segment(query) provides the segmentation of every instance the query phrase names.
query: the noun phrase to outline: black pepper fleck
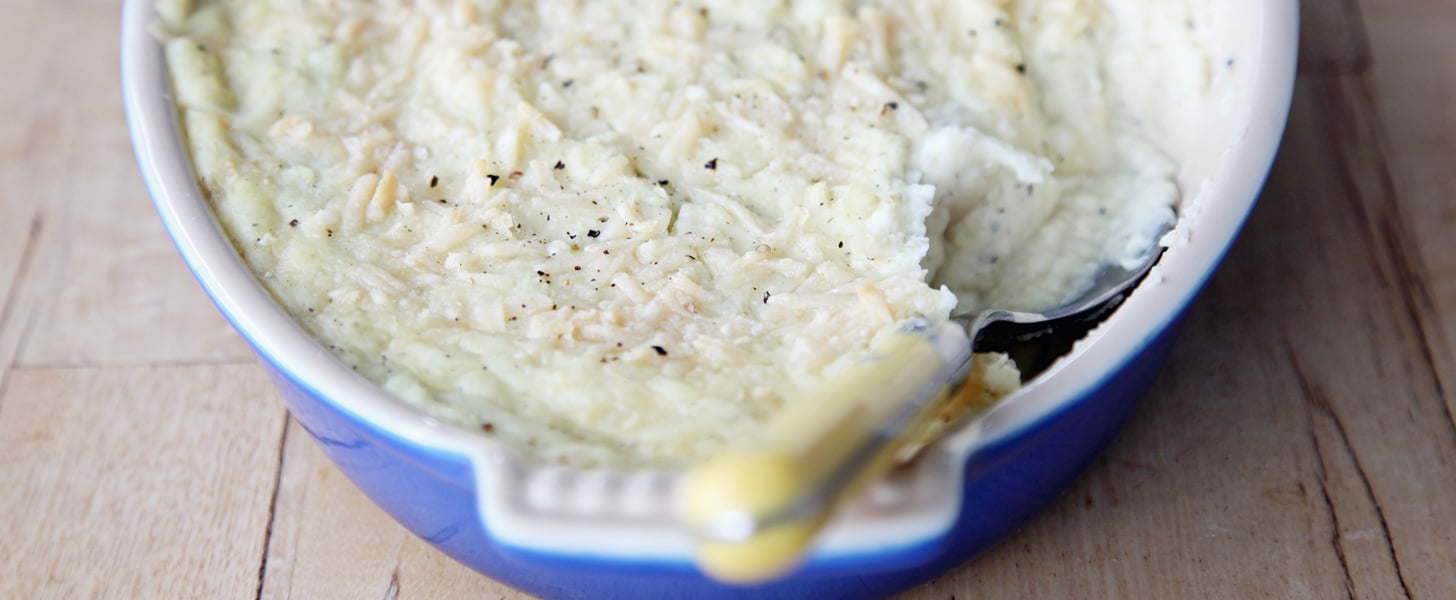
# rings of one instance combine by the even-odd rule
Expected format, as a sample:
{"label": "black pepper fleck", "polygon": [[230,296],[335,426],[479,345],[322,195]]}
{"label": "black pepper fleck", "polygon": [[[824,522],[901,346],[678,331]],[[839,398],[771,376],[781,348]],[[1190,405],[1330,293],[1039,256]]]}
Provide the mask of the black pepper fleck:
{"label": "black pepper fleck", "polygon": [[589,230],[586,235],[590,238],[598,238],[602,233],[598,230]]}
{"label": "black pepper fleck", "polygon": [[655,345],[651,348],[660,356],[667,356],[668,354],[667,350],[661,346]]}
{"label": "black pepper fleck", "polygon": [[561,170],[565,168],[565,164],[561,161],[557,161],[554,166],[553,168],[556,170]]}
{"label": "black pepper fleck", "polygon": [[716,170],[719,159],[715,158],[705,163],[704,167],[709,170]]}
{"label": "black pepper fleck", "polygon": [[439,180],[438,176],[432,176],[429,183],[429,188],[434,188],[438,186]]}
{"label": "black pepper fleck", "polygon": [[299,219],[292,219],[289,223],[290,228],[291,227],[297,227],[299,223]]}
{"label": "black pepper fleck", "polygon": [[490,186],[494,186],[499,180],[500,176],[492,174],[485,175],[489,181]]}

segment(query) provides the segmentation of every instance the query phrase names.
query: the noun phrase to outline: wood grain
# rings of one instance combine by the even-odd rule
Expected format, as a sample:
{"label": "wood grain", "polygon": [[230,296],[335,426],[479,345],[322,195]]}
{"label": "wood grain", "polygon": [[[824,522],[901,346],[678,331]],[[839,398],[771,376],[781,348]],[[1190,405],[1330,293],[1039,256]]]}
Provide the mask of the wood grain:
{"label": "wood grain", "polygon": [[20,370],[11,375],[0,420],[0,538],[0,598],[194,598],[253,597],[256,591],[284,418],[264,376],[251,366]]}
{"label": "wood grain", "polygon": [[260,596],[263,600],[353,598],[525,598],[529,597],[478,575],[435,550],[396,523],[372,503],[335,468],[301,428],[294,424],[290,429],[269,548],[265,583]]}
{"label": "wood grain", "polygon": [[[4,189],[29,191],[6,199],[4,210],[24,229],[24,249],[14,254],[23,289],[7,307],[11,312],[0,338],[0,357],[6,364],[25,338],[24,350],[17,358],[20,366],[71,366],[248,360],[249,354],[191,280],[154,214],[133,158],[117,85],[118,6],[107,3],[41,3],[46,13],[35,21],[43,30],[62,23],[65,29],[30,41],[36,45],[9,55],[31,55],[43,69],[29,95],[15,99],[6,112],[26,110],[31,126],[0,177],[14,177]],[[186,333],[157,336],[164,328]]]}
{"label": "wood grain", "polygon": [[1456,178],[1456,94],[1456,38],[1449,34],[1456,26],[1456,4],[1445,2],[1401,2],[1363,2],[1372,40],[1372,59],[1376,66],[1365,80],[1365,91],[1375,112],[1367,118],[1379,124],[1374,129],[1386,167],[1386,182],[1398,220],[1392,232],[1408,249],[1407,254],[1418,270],[1413,283],[1413,302],[1418,304],[1421,326],[1446,397],[1449,412],[1456,412],[1456,311]]}
{"label": "wood grain", "polygon": [[1358,0],[1321,0],[1300,2],[1301,29],[1299,67],[1301,74],[1306,75],[1356,74],[1365,72],[1370,65],[1371,52],[1364,22]]}
{"label": "wood grain", "polygon": [[[0,303],[0,365],[9,365],[27,335],[32,309],[47,287],[36,282],[33,273],[42,272],[46,262],[39,240],[45,229],[46,198],[59,195],[67,174],[64,153],[59,147],[76,134],[53,108],[43,105],[53,86],[48,76],[49,67],[58,59],[50,53],[38,52],[33,60],[22,61],[7,73],[7,84],[0,87],[0,189],[29,191],[23,194],[11,192],[0,205]],[[11,2],[0,5],[0,23],[25,24],[21,27],[7,27],[0,39],[0,51],[6,56],[24,56],[55,30],[40,24],[44,4],[36,2]],[[0,370],[0,387],[8,374]],[[31,285],[20,286],[22,279],[31,281]]]}
{"label": "wood grain", "polygon": [[[1405,226],[1379,145],[1379,128],[1364,80],[1353,78],[1315,78],[1302,83],[1296,126],[1314,134],[1292,138],[1291,151],[1312,157],[1291,163],[1290,178],[1274,183],[1300,199],[1278,227],[1310,242],[1301,246],[1282,238],[1260,255],[1302,252],[1312,257],[1285,272],[1286,293],[1260,296],[1282,305],[1271,309],[1285,315],[1279,325],[1289,347],[1287,362],[1298,378],[1300,395],[1311,413],[1313,443],[1335,520],[1343,529],[1333,543],[1347,554],[1356,546],[1350,523],[1358,523],[1385,547],[1370,549],[1390,562],[1400,588],[1384,587],[1384,591],[1432,597],[1456,587],[1448,556],[1441,557],[1444,534],[1429,525],[1456,519],[1454,508],[1429,501],[1456,491],[1456,473],[1443,461],[1456,454],[1456,434],[1422,325],[1435,317],[1419,298],[1423,269],[1401,232]],[[1329,219],[1325,227],[1308,227],[1313,219]],[[1331,492],[1335,485],[1344,485],[1345,494]]]}
{"label": "wood grain", "polygon": [[[1267,188],[1244,233],[1190,315],[1166,370],[1123,434],[1064,497],[999,547],[902,597],[911,599],[1065,597],[1088,598],[1445,598],[1456,588],[1456,444],[1456,200],[1456,4],[1442,0],[1302,1],[1301,77],[1289,130]],[[187,274],[152,212],[130,151],[116,87],[117,2],[0,2],[0,52],[15,58],[0,89],[0,185],[11,192],[0,206],[0,492],[0,597],[519,598],[524,596],[456,564],[406,532],[360,494],[285,415],[262,374]]]}

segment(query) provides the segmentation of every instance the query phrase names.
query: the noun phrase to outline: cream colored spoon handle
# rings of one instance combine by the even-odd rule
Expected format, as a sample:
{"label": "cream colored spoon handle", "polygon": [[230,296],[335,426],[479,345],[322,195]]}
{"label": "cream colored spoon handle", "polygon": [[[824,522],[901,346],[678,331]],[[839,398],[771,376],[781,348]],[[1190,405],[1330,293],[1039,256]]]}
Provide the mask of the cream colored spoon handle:
{"label": "cream colored spoon handle", "polygon": [[701,537],[697,560],[705,572],[724,581],[750,583],[773,578],[796,566],[816,533],[836,507],[871,482],[881,478],[895,463],[902,448],[920,437],[916,435],[950,389],[968,371],[971,358],[970,345],[962,328],[950,323],[935,325],[921,319],[876,345],[871,358],[810,396],[797,400],[767,427],[765,438],[757,445],[723,454],[702,463],[687,473],[678,490],[678,517]]}

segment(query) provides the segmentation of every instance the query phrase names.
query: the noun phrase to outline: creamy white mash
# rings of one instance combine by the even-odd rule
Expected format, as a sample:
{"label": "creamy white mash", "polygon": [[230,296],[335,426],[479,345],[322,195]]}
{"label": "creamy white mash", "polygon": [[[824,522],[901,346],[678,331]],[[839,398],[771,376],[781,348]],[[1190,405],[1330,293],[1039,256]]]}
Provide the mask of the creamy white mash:
{"label": "creamy white mash", "polygon": [[679,465],[753,433],[783,405],[855,362],[872,342],[908,318],[995,307],[1038,310],[1079,294],[1099,264],[1148,246],[1148,225],[1164,218],[1178,200],[1173,163],[1159,146],[1178,122],[1172,101],[1199,92],[1207,65],[1192,34],[1202,15],[1184,3],[1155,0],[734,1],[162,0],[160,27],[198,177],[225,229],[268,289],[317,338],[356,370],[430,413],[504,439],[535,459],[582,465]]}

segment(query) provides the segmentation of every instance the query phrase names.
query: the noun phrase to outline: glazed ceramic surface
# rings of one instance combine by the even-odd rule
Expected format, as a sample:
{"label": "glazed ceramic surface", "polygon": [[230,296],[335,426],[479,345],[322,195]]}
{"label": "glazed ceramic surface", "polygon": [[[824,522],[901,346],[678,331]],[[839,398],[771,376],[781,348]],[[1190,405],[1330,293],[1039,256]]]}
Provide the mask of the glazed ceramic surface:
{"label": "glazed ceramic surface", "polygon": [[759,587],[726,587],[702,577],[690,562],[691,539],[668,518],[675,474],[656,472],[591,472],[533,465],[487,437],[445,424],[403,404],[353,373],[308,337],[263,290],[220,231],[195,183],[177,123],[159,45],[146,31],[153,17],[150,0],[127,0],[123,22],[123,85],[136,154],[159,213],[184,260],[219,309],[259,355],[296,419],[364,492],[407,528],[466,565],[527,592],[555,598],[795,597],[830,598],[881,597],[923,582],[985,550],[1024,522],[1065,489],[1108,442],[1152,381],[1173,339],[1177,321],[1231,244],[1256,197],[1274,155],[1288,109],[1294,75],[1298,5],[1295,0],[1230,0],[1221,3],[1213,39],[1218,68],[1190,139],[1179,151],[1185,197],[1180,224],[1160,265],[1108,321],[1032,384],[929,449],[921,461],[878,486],[833,521],[807,563],[789,578]]}

